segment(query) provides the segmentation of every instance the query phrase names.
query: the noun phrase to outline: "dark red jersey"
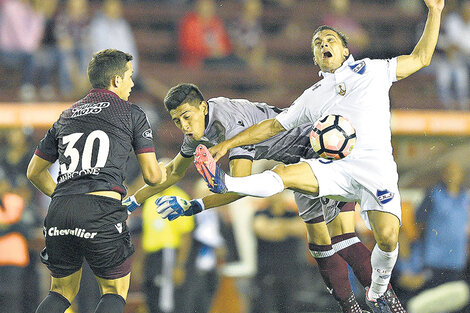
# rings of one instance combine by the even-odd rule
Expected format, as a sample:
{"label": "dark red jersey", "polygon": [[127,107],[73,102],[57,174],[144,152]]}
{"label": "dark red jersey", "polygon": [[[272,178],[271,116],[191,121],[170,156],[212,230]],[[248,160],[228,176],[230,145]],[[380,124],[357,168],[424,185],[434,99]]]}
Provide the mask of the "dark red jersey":
{"label": "dark red jersey", "polygon": [[120,98],[111,91],[100,89],[92,89],[89,94],[64,111],[38,145],[35,154],[44,159],[51,162],[59,161],[60,170],[57,179],[58,184],[52,196],[57,196],[89,193],[87,192],[109,190],[118,192],[125,196],[126,192],[123,182],[125,178],[126,164],[132,149],[136,153],[155,152],[150,125],[145,113],[137,106]]}

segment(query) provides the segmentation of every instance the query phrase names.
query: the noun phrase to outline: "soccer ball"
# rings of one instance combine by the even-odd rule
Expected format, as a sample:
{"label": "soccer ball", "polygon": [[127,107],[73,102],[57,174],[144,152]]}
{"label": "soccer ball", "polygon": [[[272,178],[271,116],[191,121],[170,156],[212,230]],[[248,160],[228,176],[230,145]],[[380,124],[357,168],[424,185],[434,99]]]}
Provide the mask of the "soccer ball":
{"label": "soccer ball", "polygon": [[356,141],[356,135],[355,130],[349,121],[345,118],[339,115],[329,115],[319,120],[314,125],[313,129],[310,134],[310,142],[315,152],[322,158],[338,160],[343,158],[350,154]]}

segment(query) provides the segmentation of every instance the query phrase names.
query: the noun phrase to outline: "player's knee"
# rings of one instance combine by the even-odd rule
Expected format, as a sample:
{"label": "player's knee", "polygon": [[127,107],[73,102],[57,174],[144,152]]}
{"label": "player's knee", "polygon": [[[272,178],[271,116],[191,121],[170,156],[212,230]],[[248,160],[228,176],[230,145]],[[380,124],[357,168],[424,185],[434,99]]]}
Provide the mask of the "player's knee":
{"label": "player's knee", "polygon": [[397,245],[398,241],[399,228],[394,226],[386,226],[375,230],[375,238],[377,242],[377,243],[381,250],[389,252],[394,251]]}
{"label": "player's knee", "polygon": [[117,279],[109,279],[97,278],[99,283],[102,294],[116,294],[120,296],[125,300],[126,300],[129,287],[130,283],[130,274],[129,274],[125,276]]}
{"label": "player's knee", "polygon": [[278,174],[282,179],[282,176],[285,172],[286,168],[286,165],[284,164],[279,164],[275,166],[272,170],[274,172]]}
{"label": "player's knee", "polygon": [[52,283],[51,286],[51,291],[57,293],[61,295],[71,303],[79,292],[79,288],[80,284],[76,284],[76,285],[73,284],[65,286],[59,285]]}

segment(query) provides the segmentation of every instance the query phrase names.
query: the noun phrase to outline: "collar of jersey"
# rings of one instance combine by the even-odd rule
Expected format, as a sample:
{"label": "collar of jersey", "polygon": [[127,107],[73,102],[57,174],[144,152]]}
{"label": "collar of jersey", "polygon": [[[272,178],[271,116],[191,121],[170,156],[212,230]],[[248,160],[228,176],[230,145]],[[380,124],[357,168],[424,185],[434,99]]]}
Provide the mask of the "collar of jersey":
{"label": "collar of jersey", "polygon": [[90,93],[106,93],[110,94],[115,97],[119,98],[119,96],[115,93],[109,90],[105,89],[94,88],[90,90]]}
{"label": "collar of jersey", "polygon": [[211,124],[212,124],[213,120],[213,107],[214,107],[212,99],[210,99],[206,102],[208,106],[208,112],[207,116],[206,121],[207,122],[205,126],[204,137],[206,137],[206,133],[209,129]]}
{"label": "collar of jersey", "polygon": [[351,55],[349,55],[349,56],[337,70],[333,73],[319,71],[319,76],[323,76],[325,78],[333,76],[338,73],[339,73],[343,71],[347,68],[347,66],[351,64],[355,61],[353,56]]}

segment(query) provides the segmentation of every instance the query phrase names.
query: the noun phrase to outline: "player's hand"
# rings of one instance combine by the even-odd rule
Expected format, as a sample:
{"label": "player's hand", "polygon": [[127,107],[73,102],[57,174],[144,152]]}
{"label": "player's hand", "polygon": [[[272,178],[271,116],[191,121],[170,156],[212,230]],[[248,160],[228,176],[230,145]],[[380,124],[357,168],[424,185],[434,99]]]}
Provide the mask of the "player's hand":
{"label": "player's hand", "polygon": [[443,0],[424,0],[424,1],[426,5],[429,9],[436,9],[441,11],[443,10],[445,1]]}
{"label": "player's hand", "polygon": [[226,154],[228,150],[228,146],[225,141],[210,148],[209,147],[209,151],[216,162]]}
{"label": "player's hand", "polygon": [[202,208],[198,201],[194,200],[188,201],[180,197],[176,196],[163,196],[156,199],[155,203],[157,206],[157,211],[161,216],[163,218],[168,218],[169,222],[183,215],[186,216],[191,216],[198,213],[202,211]]}
{"label": "player's hand", "polygon": [[137,203],[137,202],[134,195],[131,196],[122,201],[122,205],[127,206],[127,210],[129,215],[136,209],[141,206],[139,205],[141,204]]}
{"label": "player's hand", "polygon": [[167,178],[167,173],[166,168],[163,162],[159,162],[158,165],[159,168],[161,172],[161,178],[159,184],[161,184],[165,182]]}

